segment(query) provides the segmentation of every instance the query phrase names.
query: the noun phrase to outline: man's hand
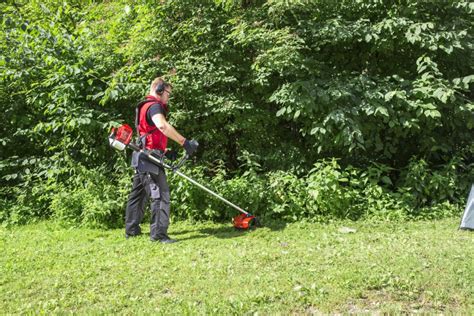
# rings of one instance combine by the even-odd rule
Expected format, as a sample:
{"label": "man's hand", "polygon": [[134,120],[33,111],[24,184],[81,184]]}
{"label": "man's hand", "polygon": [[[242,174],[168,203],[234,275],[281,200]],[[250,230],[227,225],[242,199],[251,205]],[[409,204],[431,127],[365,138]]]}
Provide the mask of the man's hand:
{"label": "man's hand", "polygon": [[192,156],[197,149],[199,145],[197,141],[193,139],[190,141],[186,139],[183,144],[183,146],[188,156]]}

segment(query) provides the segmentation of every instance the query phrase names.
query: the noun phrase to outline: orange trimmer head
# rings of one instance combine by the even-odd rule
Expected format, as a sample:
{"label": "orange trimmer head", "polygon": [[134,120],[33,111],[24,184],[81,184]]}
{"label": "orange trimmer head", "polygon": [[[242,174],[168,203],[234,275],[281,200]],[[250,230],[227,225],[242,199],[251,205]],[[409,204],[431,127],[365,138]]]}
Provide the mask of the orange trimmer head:
{"label": "orange trimmer head", "polygon": [[259,226],[260,226],[260,224],[257,218],[249,213],[243,213],[234,217],[232,221],[234,226],[236,229],[245,230],[254,229]]}

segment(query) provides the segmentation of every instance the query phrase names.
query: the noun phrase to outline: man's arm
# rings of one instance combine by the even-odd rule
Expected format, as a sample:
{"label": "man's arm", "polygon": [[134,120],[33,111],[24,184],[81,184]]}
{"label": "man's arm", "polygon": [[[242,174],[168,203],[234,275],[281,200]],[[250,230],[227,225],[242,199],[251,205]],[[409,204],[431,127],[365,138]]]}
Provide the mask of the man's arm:
{"label": "man's arm", "polygon": [[168,123],[164,115],[162,114],[156,114],[152,116],[152,120],[155,125],[164,135],[178,143],[182,146],[184,143],[186,139],[180,134],[176,131],[176,130],[172,125]]}

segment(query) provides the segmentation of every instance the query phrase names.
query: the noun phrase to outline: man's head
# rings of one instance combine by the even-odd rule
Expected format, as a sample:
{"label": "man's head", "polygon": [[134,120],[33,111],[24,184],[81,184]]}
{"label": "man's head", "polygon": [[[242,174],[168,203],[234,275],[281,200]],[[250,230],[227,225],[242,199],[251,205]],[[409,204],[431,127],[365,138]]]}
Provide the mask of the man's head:
{"label": "man's head", "polygon": [[167,104],[171,93],[172,87],[169,83],[166,82],[160,77],[156,78],[155,78],[151,84],[149,94],[154,96],[164,103]]}

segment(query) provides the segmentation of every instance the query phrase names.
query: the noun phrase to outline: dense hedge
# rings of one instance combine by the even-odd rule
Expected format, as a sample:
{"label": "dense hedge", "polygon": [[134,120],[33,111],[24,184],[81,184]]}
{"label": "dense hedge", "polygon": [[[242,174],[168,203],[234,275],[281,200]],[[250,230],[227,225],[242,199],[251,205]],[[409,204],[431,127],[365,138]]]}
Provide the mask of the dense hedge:
{"label": "dense hedge", "polygon": [[[455,1],[249,1],[138,1],[133,4],[127,1],[87,2],[77,1],[16,1],[2,4],[1,32],[0,141],[0,220],[12,223],[53,216],[71,223],[103,225],[120,225],[130,174],[126,156],[115,154],[107,145],[106,138],[109,127],[119,122],[132,122],[135,104],[145,94],[152,78],[165,75],[174,85],[171,122],[186,136],[198,139],[201,146],[190,172],[236,200],[270,216],[298,219],[334,216],[356,218],[379,212],[413,216],[435,212],[439,203],[460,203],[473,176],[474,151],[472,141],[474,122],[472,95],[473,70],[472,3]],[[185,183],[173,178],[175,200],[181,203],[174,213],[181,218],[216,219],[225,217],[227,210]]]}

